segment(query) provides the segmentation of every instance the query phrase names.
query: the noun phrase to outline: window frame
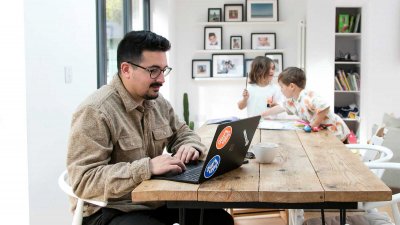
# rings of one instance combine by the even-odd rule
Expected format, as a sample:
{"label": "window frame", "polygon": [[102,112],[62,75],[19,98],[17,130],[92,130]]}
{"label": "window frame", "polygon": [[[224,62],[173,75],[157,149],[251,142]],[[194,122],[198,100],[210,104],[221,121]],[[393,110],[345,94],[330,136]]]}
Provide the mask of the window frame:
{"label": "window frame", "polygon": [[[107,52],[107,48],[106,23],[106,0],[96,0],[96,33],[97,55],[97,88],[99,88],[107,83],[107,63],[106,58]],[[124,34],[132,30],[132,0],[123,0],[123,19],[124,25],[123,30]],[[140,0],[143,1],[143,26],[144,30],[150,30],[150,0]]]}

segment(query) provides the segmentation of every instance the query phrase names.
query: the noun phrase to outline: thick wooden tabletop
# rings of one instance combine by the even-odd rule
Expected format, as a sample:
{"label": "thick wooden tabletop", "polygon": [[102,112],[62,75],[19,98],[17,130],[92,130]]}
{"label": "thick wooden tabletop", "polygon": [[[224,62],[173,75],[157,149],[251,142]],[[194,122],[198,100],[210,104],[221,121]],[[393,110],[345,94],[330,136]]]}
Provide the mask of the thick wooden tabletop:
{"label": "thick wooden tabletop", "polygon": [[[284,203],[355,202],[382,201],[391,200],[392,191],[361,162],[358,156],[350,151],[333,135],[328,131],[324,131],[309,133],[303,131],[281,130],[257,130],[252,141],[252,145],[261,142],[271,142],[279,144],[279,152],[272,164],[260,164],[251,159],[248,164],[244,164],[239,168],[198,185],[162,180],[152,180],[144,181],[132,191],[132,198],[133,202],[152,201],[193,201],[216,202],[261,202]],[[217,125],[208,125],[200,128],[196,131],[202,138],[202,142],[209,148]]]}

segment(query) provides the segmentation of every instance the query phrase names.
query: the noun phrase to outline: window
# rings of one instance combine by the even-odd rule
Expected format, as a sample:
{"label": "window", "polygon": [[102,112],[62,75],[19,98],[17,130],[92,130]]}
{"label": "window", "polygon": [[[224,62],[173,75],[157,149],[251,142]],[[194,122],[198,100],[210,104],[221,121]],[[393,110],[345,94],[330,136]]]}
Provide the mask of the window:
{"label": "window", "polygon": [[97,59],[98,67],[98,87],[99,87],[110,82],[112,78],[118,71],[117,64],[117,50],[118,44],[126,33],[132,30],[149,30],[149,0],[97,0],[97,37],[98,55]]}

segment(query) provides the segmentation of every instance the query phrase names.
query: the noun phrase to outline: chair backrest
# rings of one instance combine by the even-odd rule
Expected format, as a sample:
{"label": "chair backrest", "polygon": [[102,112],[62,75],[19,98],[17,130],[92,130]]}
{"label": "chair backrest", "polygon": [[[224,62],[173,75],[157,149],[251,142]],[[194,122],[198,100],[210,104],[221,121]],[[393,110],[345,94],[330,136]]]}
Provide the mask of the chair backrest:
{"label": "chair backrest", "polygon": [[[364,209],[368,210],[371,209],[384,206],[390,205],[391,207],[395,225],[400,225],[400,214],[398,206],[398,204],[400,201],[400,193],[399,193],[392,195],[392,200],[390,201],[376,202],[368,202],[363,204]],[[400,163],[386,162],[374,162],[372,163],[366,163],[367,166],[371,169],[378,169],[393,170],[400,171]]]}
{"label": "chair backrest", "polygon": [[80,225],[82,224],[83,212],[83,208],[84,202],[86,202],[103,207],[107,206],[107,202],[92,200],[82,199],[75,195],[71,187],[68,182],[68,174],[66,169],[65,171],[61,172],[63,173],[59,176],[58,181],[59,187],[68,195],[77,199],[77,203],[73,218],[72,225]]}
{"label": "chair backrest", "polygon": [[[360,150],[361,154],[361,158],[363,162],[387,162],[393,158],[393,153],[389,148],[382,146],[370,144],[347,144],[346,147],[350,149],[355,149]],[[382,177],[385,170],[383,169],[376,169],[370,171],[374,172],[380,179]]]}

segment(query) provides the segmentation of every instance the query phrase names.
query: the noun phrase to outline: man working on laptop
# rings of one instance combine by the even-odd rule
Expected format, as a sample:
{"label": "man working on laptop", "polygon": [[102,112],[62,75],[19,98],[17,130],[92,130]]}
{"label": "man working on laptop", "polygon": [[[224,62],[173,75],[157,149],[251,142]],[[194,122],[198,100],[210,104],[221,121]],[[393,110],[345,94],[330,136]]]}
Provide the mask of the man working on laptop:
{"label": "man working on laptop", "polygon": [[[153,175],[163,174],[169,172],[181,172],[185,170],[185,163],[198,159],[205,149],[204,145],[200,143],[200,138],[179,120],[169,102],[160,95],[159,91],[171,69],[168,65],[166,58],[166,53],[170,48],[170,42],[163,37],[149,31],[132,31],[127,34],[119,44],[117,52],[118,73],[109,85],[105,85],[90,96],[80,105],[73,116],[67,156],[67,163],[70,184],[75,194],[81,198],[108,201],[108,205],[103,208],[92,205],[85,205],[83,224],[88,225],[105,225],[172,224],[178,221],[179,213],[178,209],[168,209],[161,202],[145,203],[147,204],[131,202],[131,191],[144,180],[148,180]],[[204,224],[233,224],[233,218],[222,209],[204,210]],[[198,224],[200,210],[187,210],[187,224]],[[174,157],[162,153],[165,146],[169,152],[175,153]]]}

